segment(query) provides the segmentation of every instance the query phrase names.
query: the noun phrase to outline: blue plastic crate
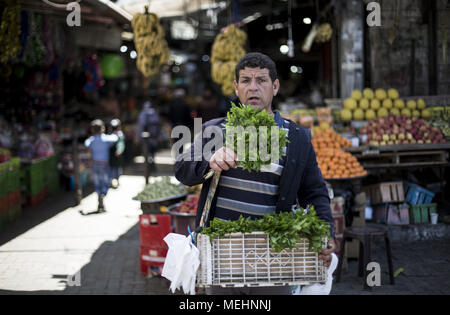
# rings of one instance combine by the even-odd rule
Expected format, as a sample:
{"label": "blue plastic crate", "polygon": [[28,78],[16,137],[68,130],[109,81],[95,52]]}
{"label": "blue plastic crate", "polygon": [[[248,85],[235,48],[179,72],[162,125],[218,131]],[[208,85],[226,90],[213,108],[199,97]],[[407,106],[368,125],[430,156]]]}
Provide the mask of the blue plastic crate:
{"label": "blue plastic crate", "polygon": [[435,195],[434,193],[419,186],[408,182],[404,182],[406,194],[405,202],[406,202],[412,205],[429,204],[431,203]]}

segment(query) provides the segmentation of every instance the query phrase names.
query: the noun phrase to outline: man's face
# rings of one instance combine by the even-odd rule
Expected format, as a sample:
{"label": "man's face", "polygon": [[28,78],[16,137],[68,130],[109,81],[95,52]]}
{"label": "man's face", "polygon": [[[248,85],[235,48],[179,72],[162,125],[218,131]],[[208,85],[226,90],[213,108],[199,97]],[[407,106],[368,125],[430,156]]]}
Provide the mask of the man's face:
{"label": "man's face", "polygon": [[246,105],[250,105],[261,110],[265,108],[268,113],[272,113],[271,105],[273,97],[276,95],[279,89],[279,82],[277,78],[273,83],[269,74],[269,70],[265,68],[250,68],[246,67],[239,71],[239,82],[234,81],[235,91],[242,104]]}

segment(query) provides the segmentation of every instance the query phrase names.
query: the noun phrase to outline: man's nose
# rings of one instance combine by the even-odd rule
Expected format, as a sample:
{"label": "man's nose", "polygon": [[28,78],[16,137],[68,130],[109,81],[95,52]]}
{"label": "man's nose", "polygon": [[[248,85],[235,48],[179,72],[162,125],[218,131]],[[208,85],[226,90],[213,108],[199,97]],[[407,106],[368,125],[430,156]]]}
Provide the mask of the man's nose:
{"label": "man's nose", "polygon": [[250,85],[250,89],[254,90],[252,89],[257,89],[257,84],[256,80],[251,80]]}

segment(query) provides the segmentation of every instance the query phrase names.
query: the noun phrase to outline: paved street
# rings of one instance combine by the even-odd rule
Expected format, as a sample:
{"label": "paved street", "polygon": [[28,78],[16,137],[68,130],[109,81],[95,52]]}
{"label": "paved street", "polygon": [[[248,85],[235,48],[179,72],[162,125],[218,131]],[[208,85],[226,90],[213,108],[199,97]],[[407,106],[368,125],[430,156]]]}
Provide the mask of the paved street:
{"label": "paved street", "polygon": [[[81,205],[73,206],[73,194],[65,191],[49,199],[42,205],[33,209],[26,209],[18,220],[0,232],[0,294],[170,294],[168,281],[160,277],[149,278],[139,273],[139,239],[138,218],[141,213],[138,202],[131,199],[144,185],[143,176],[131,175],[140,173],[139,168],[134,167],[121,177],[121,186],[116,190],[111,190],[105,202],[108,211],[102,214],[80,215],[79,210],[91,211],[96,209],[96,196],[92,189],[85,191]],[[401,267],[405,270],[397,276],[395,285],[389,284],[384,246],[376,241],[373,247],[373,260],[380,263],[382,272],[381,285],[369,292],[362,289],[362,279],[357,277],[357,261],[350,261],[348,271],[344,271],[340,283],[334,284],[332,294],[450,294],[450,240],[445,240],[402,243],[392,242],[394,271]],[[171,168],[166,165],[162,174]]]}

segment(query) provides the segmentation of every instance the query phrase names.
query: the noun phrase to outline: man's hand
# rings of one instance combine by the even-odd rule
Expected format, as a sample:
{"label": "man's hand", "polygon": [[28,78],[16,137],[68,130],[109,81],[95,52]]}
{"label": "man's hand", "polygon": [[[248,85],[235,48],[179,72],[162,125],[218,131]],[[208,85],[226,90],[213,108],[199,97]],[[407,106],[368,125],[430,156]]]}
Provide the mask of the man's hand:
{"label": "man's hand", "polygon": [[327,249],[322,250],[319,254],[319,259],[324,260],[324,267],[329,267],[331,263],[332,256],[331,255],[334,251],[335,253],[336,245],[336,244],[334,240],[332,239],[328,242]]}
{"label": "man's hand", "polygon": [[215,171],[229,170],[231,168],[236,168],[237,166],[237,156],[234,151],[226,147],[222,147],[213,154],[209,162],[209,167]]}

